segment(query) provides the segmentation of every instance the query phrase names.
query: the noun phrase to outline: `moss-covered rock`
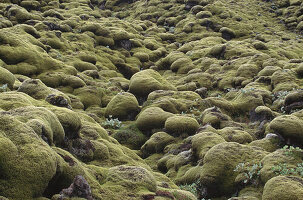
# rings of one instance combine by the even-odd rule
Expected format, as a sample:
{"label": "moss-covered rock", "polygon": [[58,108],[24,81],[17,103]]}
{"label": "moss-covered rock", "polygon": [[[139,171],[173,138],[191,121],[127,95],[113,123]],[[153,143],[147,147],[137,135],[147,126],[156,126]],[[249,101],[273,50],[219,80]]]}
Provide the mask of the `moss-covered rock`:
{"label": "moss-covered rock", "polygon": [[0,80],[0,84],[2,85],[7,84],[8,88],[12,89],[15,81],[15,78],[13,74],[6,69],[2,67],[0,67],[0,73],[1,75]]}
{"label": "moss-covered rock", "polygon": [[1,182],[0,186],[2,193],[5,197],[16,199],[25,198],[32,199],[43,194],[47,187],[49,182],[56,173],[57,169],[58,157],[46,143],[41,139],[38,136],[31,127],[11,116],[1,114],[0,119],[1,126],[0,131],[1,143],[0,164],[2,173],[1,174]]}
{"label": "moss-covered rock", "polygon": [[148,171],[145,168],[133,166],[120,165],[120,166],[110,168],[108,171],[107,180],[107,184],[115,184],[127,186],[131,187],[138,192],[144,192],[148,191],[155,192],[157,187],[156,180],[154,176]]}
{"label": "moss-covered rock", "polygon": [[234,171],[235,167],[241,162],[245,162],[248,161],[253,163],[258,162],[267,154],[266,152],[257,148],[247,146],[232,142],[218,144],[211,148],[206,154],[203,160],[204,165],[202,167],[200,173],[199,171],[201,184],[205,186],[207,191],[207,196],[219,196],[222,194],[231,193],[235,188],[234,181],[237,174]]}
{"label": "moss-covered rock", "polygon": [[290,176],[278,176],[271,179],[265,184],[263,194],[261,198],[265,200],[274,199],[280,200],[284,199],[288,199],[292,200],[299,199],[303,198],[302,183],[302,178]]}
{"label": "moss-covered rock", "polygon": [[136,124],[139,129],[143,131],[155,129],[164,128],[165,123],[167,119],[173,115],[172,113],[166,112],[162,109],[157,107],[149,107],[142,111],[141,112],[138,116],[137,121],[136,119]]}
{"label": "moss-covered rock", "polygon": [[182,116],[171,116],[173,117],[169,117],[165,122],[165,130],[169,133],[173,135],[178,136],[184,133],[187,134],[192,135],[198,130],[199,126],[199,124],[196,119],[190,117]]}
{"label": "moss-covered rock", "polygon": [[200,160],[203,159],[208,150],[209,150],[214,146],[221,143],[226,142],[223,137],[218,134],[213,132],[209,132],[203,131],[193,136],[192,141],[192,149],[194,154],[196,158]]}
{"label": "moss-covered rock", "polygon": [[129,88],[130,92],[136,95],[141,96],[146,96],[151,92],[157,90],[176,90],[174,86],[173,86],[166,80],[157,72],[155,70],[149,69],[137,73],[131,77],[130,82]]}
{"label": "moss-covered rock", "polygon": [[161,153],[167,145],[175,141],[173,136],[171,136],[165,132],[156,132],[158,133],[154,133],[144,144],[141,148],[141,151],[145,157],[146,156],[156,153]]}
{"label": "moss-covered rock", "polygon": [[116,133],[112,134],[112,137],[116,139],[119,143],[124,145],[132,149],[140,149],[143,144],[145,143],[148,138],[139,130],[135,124],[131,124],[121,128]]}
{"label": "moss-covered rock", "polygon": [[296,116],[292,115],[284,115],[282,116],[277,117],[272,121],[270,122],[269,126],[274,132],[278,133],[283,137],[286,139],[290,139],[296,141],[302,141],[303,139],[303,132],[301,132],[302,128],[302,120]]}
{"label": "moss-covered rock", "polygon": [[121,92],[123,93],[119,93],[114,97],[111,100],[108,104],[106,108],[105,115],[107,116],[111,115],[112,117],[117,118],[121,120],[127,119],[131,120],[134,119],[139,112],[140,110],[138,102],[136,98],[133,94],[125,92]]}

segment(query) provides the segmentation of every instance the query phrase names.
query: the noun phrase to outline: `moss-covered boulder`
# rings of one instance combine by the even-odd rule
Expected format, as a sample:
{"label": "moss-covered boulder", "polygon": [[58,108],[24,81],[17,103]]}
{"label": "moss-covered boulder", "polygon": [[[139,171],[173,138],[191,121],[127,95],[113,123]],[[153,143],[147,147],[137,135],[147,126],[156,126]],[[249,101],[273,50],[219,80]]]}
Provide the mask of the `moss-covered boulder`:
{"label": "moss-covered boulder", "polygon": [[303,125],[302,120],[298,117],[294,115],[285,115],[277,117],[272,121],[270,122],[269,126],[274,132],[278,133],[283,137],[286,139],[289,139],[295,141],[303,141]]}
{"label": "moss-covered boulder", "polygon": [[199,126],[199,124],[196,119],[192,118],[193,117],[179,116],[171,116],[173,117],[169,117],[165,122],[165,130],[169,133],[173,135],[178,136],[184,133],[187,134],[192,135],[198,130]]}
{"label": "moss-covered boulder", "polygon": [[31,127],[11,116],[0,114],[0,139],[1,147],[0,155],[1,177],[1,182],[0,187],[1,191],[1,195],[11,199],[32,199],[38,196],[42,196],[52,178],[56,173],[57,169],[58,157],[47,143],[44,142],[35,132]]}
{"label": "moss-covered boulder", "polygon": [[65,133],[63,128],[60,122],[54,113],[42,107],[26,106],[28,107],[23,107],[15,109],[10,111],[9,115],[13,116],[23,122],[28,126],[32,128],[37,135],[41,137],[42,141],[43,140],[50,145],[54,144],[59,145],[63,144]]}
{"label": "moss-covered boulder", "polygon": [[208,150],[209,150],[214,146],[221,143],[226,142],[223,137],[216,133],[212,132],[203,131],[193,136],[192,141],[192,148],[194,156],[199,160],[203,159]]}
{"label": "moss-covered boulder", "polygon": [[265,184],[263,193],[262,198],[262,199],[267,200],[275,199],[280,200],[284,199],[295,200],[303,198],[303,189],[302,191],[303,183],[303,179],[298,177],[290,176],[278,176],[271,179]]}
{"label": "moss-covered boulder", "polygon": [[176,90],[174,86],[173,86],[164,78],[156,71],[151,69],[147,69],[149,70],[144,70],[137,73],[131,77],[130,82],[129,88],[130,92],[136,95],[141,96],[146,96],[151,92],[157,90]]}
{"label": "moss-covered boulder", "polygon": [[93,86],[90,86],[86,87],[82,87],[75,90],[74,90],[73,94],[77,96],[81,101],[83,104],[85,109],[91,106],[97,105],[98,106],[102,105],[102,101],[101,101],[103,94],[102,90]]}
{"label": "moss-covered boulder", "polygon": [[227,142],[225,143],[217,144],[208,151],[205,156],[203,160],[204,165],[202,167],[199,173],[200,177],[199,179],[202,185],[206,187],[207,192],[207,196],[219,196],[223,194],[232,193],[235,189],[234,181],[237,175],[237,174],[234,170],[239,163],[251,162],[252,163],[257,163],[268,153],[258,148],[245,146],[234,142]]}
{"label": "moss-covered boulder", "polygon": [[152,173],[147,170],[146,169],[141,167],[133,166],[120,165],[120,166],[113,167],[108,170],[107,180],[107,184],[119,185],[124,186],[129,186],[131,187],[139,193],[142,192],[146,192],[148,191],[155,192],[157,188],[156,180]]}
{"label": "moss-covered boulder", "polygon": [[141,112],[138,116],[137,121],[136,119],[136,124],[139,129],[143,131],[147,131],[148,130],[164,128],[165,123],[167,119],[173,115],[172,113],[166,112],[162,109],[157,107],[149,107],[142,111]]}
{"label": "moss-covered boulder", "polygon": [[248,133],[247,132],[237,128],[233,127],[226,127],[217,132],[228,142],[236,142],[241,144],[245,144],[249,143],[253,141],[253,137]]}
{"label": "moss-covered boulder", "polygon": [[115,118],[117,118],[121,120],[129,119],[130,120],[134,119],[139,112],[140,110],[138,102],[136,98],[133,94],[126,92],[121,92],[123,93],[119,93],[114,97],[111,100],[107,105],[105,112],[106,117],[107,116],[111,116],[110,115]]}
{"label": "moss-covered boulder", "polygon": [[147,156],[156,153],[161,153],[167,145],[173,142],[174,141],[174,137],[170,135],[165,132],[156,132],[158,133],[154,133],[144,144],[141,148],[141,152],[142,152],[144,156]]}
{"label": "moss-covered boulder", "polygon": [[16,80],[13,74],[6,69],[2,67],[0,67],[0,75],[1,73],[0,80],[0,84],[1,86],[5,84],[7,84],[8,88],[12,89],[15,81]]}
{"label": "moss-covered boulder", "polygon": [[141,148],[141,147],[146,141],[148,139],[147,136],[142,133],[135,124],[131,124],[121,128],[116,132],[113,135],[112,133],[112,137],[116,139],[119,143],[124,145],[132,149],[136,149],[137,150]]}

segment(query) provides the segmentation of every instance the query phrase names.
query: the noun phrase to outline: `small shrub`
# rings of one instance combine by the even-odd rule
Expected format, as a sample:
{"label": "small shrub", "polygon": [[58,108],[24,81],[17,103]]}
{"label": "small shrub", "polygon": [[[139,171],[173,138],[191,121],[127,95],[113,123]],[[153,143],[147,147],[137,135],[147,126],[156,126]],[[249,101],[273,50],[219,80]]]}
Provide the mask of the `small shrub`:
{"label": "small shrub", "polygon": [[122,124],[122,122],[117,118],[113,119],[111,114],[110,116],[109,114],[109,118],[107,118],[105,122],[104,121],[102,125],[104,126],[104,128],[118,129],[121,128]]}
{"label": "small shrub", "polygon": [[278,165],[272,167],[272,171],[276,173],[274,174],[281,175],[293,175],[303,177],[303,161],[302,163],[298,163],[296,167],[294,168],[289,167],[286,163],[281,164],[281,163]]}
{"label": "small shrub", "polygon": [[188,191],[195,195],[198,198],[196,199],[203,200],[209,200],[211,199],[202,198],[205,197],[205,189],[202,184],[201,184],[199,180],[195,181],[195,182],[191,184],[179,185],[180,189]]}
{"label": "small shrub", "polygon": [[198,197],[198,193],[197,189],[199,186],[199,181],[197,181],[191,184],[180,185],[180,187],[179,185],[180,189],[188,191],[195,195],[197,197]]}
{"label": "small shrub", "polygon": [[263,167],[261,163],[250,164],[249,162],[245,163],[239,163],[234,170],[235,172],[244,173],[244,175],[246,179],[243,181],[245,184],[250,183],[254,185],[257,185],[259,183],[259,179],[260,171],[262,168]]}
{"label": "small shrub", "polygon": [[290,156],[294,156],[299,153],[299,154],[302,153],[303,153],[303,150],[298,147],[295,147],[286,145],[282,148],[284,151],[284,155]]}
{"label": "small shrub", "polygon": [[0,92],[4,92],[8,91],[8,85],[6,84],[2,84],[4,85],[0,86]]}

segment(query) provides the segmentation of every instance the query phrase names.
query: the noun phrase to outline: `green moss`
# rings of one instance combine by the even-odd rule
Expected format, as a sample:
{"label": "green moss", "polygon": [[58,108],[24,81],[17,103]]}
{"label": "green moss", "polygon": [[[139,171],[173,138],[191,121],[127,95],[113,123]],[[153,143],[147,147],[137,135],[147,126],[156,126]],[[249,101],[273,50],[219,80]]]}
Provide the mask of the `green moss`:
{"label": "green moss", "polygon": [[96,89],[98,88],[91,86],[87,86],[89,87],[84,87],[76,89],[75,89],[73,94],[77,96],[81,101],[83,104],[86,110],[87,107],[95,105],[100,106],[101,104],[101,99],[103,95],[103,91],[100,89]]}
{"label": "green moss", "polygon": [[110,115],[114,117],[114,118],[125,119],[133,119],[138,114],[140,109],[139,106],[138,102],[136,98],[133,94],[125,92],[121,92],[123,93],[119,93],[114,97],[111,100],[108,104],[106,108],[105,115],[108,116]]}
{"label": "green moss", "polygon": [[173,142],[174,142],[174,137],[173,137],[168,134],[164,132],[156,132],[158,133],[154,133],[144,144],[141,148],[141,151],[145,157],[146,156],[151,155],[155,153],[159,153],[163,152],[164,148],[169,144]]}
{"label": "green moss", "polygon": [[285,199],[293,200],[303,198],[302,181],[303,181],[301,178],[289,176],[279,176],[269,180],[265,185],[264,188],[262,199],[266,200],[273,199],[281,200],[287,198]]}
{"label": "green moss", "polygon": [[139,72],[132,76],[130,80],[130,84],[129,88],[130,92],[136,95],[141,96],[146,96],[151,92],[155,90],[162,90],[160,89],[169,90],[176,90],[174,86],[173,86],[166,80],[157,72],[151,69],[147,69],[149,70],[144,70]]}
{"label": "green moss", "polygon": [[0,80],[0,84],[5,85],[3,84],[7,84],[10,89],[12,89],[15,81],[15,78],[13,74],[6,69],[2,67],[0,67],[0,75],[1,73]]}
{"label": "green moss", "polygon": [[132,149],[140,149],[142,145],[146,142],[147,138],[136,126],[135,124],[133,124],[123,127],[117,131],[117,132],[112,135],[119,143],[124,145]]}
{"label": "green moss", "polygon": [[224,138],[218,134],[213,132],[206,132],[206,131],[197,134],[193,136],[192,141],[192,149],[195,157],[199,159],[199,160],[203,159],[208,150],[212,148],[214,146],[221,143],[225,142]]}
{"label": "green moss", "polygon": [[74,62],[74,64],[73,64],[76,69],[81,72],[85,71],[86,70],[97,70],[97,67],[95,65],[88,62],[77,61],[79,62]]}
{"label": "green moss", "polygon": [[197,130],[199,128],[199,124],[196,119],[190,117],[180,116],[171,116],[173,117],[169,117],[165,122],[165,130],[169,133],[176,136],[180,135],[184,133],[191,135],[193,135]]}
{"label": "green moss", "polygon": [[303,127],[302,126],[302,120],[296,116],[292,115],[285,115],[277,117],[269,124],[270,129],[282,135],[283,137],[296,140],[301,141],[303,140],[303,134],[301,131]]}
{"label": "green moss", "polygon": [[136,123],[137,127],[141,130],[150,130],[154,129],[163,128],[165,124],[165,122],[169,117],[173,116],[173,114],[168,112],[166,112],[160,108],[156,107],[149,107],[142,111],[141,112],[138,116]]}
{"label": "green moss", "polygon": [[31,199],[38,196],[42,196],[42,194],[47,187],[48,183],[55,174],[57,169],[57,160],[56,156],[49,146],[39,138],[31,128],[13,117],[1,114],[0,124],[1,122],[0,135],[1,150],[0,152],[1,180],[0,188],[3,195],[9,198],[18,199],[26,198]]}
{"label": "green moss", "polygon": [[110,168],[108,172],[107,180],[107,184],[116,184],[123,185],[128,187],[132,187],[135,191],[139,192],[141,190],[145,190],[155,192],[156,190],[156,181],[154,176],[150,172],[145,169],[141,167],[131,166],[121,165],[119,166]]}
{"label": "green moss", "polygon": [[234,128],[228,127],[226,127],[217,132],[228,142],[236,142],[242,144],[244,144],[249,143],[253,141],[253,137],[248,133],[247,132],[240,129],[237,130],[237,129],[233,127]]}
{"label": "green moss", "polygon": [[191,59],[186,57],[182,58],[180,58],[175,61],[171,64],[170,68],[173,72],[182,73],[180,74],[185,74],[190,71],[190,70],[194,68],[194,64],[193,66]]}
{"label": "green moss", "polygon": [[248,161],[252,163],[257,163],[254,161],[260,161],[267,153],[257,148],[254,148],[232,142],[227,142],[216,145],[209,150],[206,154],[203,160],[204,165],[201,168],[199,181],[200,179],[201,184],[208,188],[216,188],[216,193],[208,195],[214,196],[218,196],[222,194],[232,193],[235,189],[234,182],[236,175],[237,174],[233,171],[238,163]]}

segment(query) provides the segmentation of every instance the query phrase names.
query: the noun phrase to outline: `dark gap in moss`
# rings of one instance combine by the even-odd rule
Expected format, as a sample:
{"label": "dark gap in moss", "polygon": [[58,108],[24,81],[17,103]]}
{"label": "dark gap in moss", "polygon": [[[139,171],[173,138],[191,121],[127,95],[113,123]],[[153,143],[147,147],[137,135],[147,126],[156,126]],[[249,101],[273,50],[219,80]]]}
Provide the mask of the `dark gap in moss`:
{"label": "dark gap in moss", "polygon": [[72,181],[68,181],[70,180],[62,174],[57,170],[57,172],[49,182],[47,187],[43,193],[43,197],[52,198],[53,195],[58,194],[65,188],[69,187],[71,185]]}

